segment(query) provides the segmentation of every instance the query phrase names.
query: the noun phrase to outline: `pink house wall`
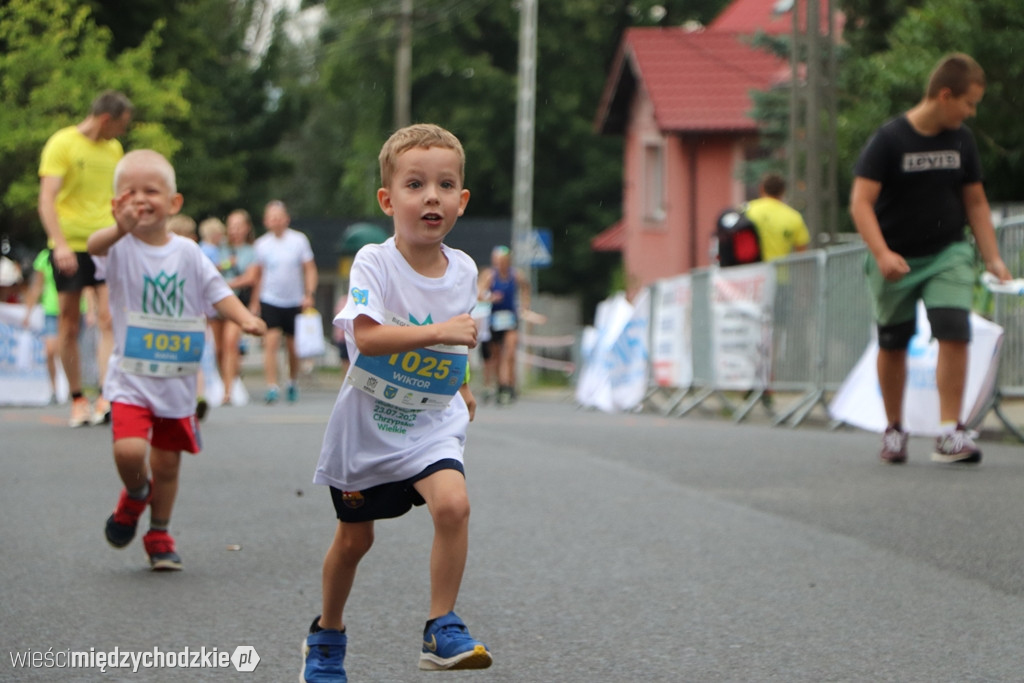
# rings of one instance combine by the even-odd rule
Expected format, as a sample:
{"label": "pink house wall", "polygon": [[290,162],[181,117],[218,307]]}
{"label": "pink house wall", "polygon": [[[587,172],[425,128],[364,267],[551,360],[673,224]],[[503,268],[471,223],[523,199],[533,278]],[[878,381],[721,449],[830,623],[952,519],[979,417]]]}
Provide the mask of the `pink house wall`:
{"label": "pink house wall", "polygon": [[[634,99],[625,136],[624,155],[624,219],[626,227],[622,252],[627,281],[632,286],[646,286],[659,279],[679,275],[710,264],[710,249],[715,221],[722,210],[747,199],[737,173],[743,163],[745,138],[737,134],[665,134],[658,128],[649,99],[641,85]],[[648,216],[646,209],[645,147],[649,144],[662,144],[664,151],[664,215],[659,217]]]}

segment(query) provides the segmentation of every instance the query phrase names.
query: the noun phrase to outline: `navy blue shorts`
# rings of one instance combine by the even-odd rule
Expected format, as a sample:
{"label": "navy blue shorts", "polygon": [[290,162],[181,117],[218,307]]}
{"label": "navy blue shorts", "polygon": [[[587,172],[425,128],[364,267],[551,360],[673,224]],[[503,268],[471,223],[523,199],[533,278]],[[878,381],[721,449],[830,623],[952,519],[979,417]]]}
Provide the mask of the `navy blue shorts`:
{"label": "navy blue shorts", "polygon": [[464,475],[463,465],[458,460],[444,459],[430,465],[418,474],[404,481],[381,484],[362,491],[342,491],[332,486],[330,490],[337,516],[340,521],[354,523],[393,518],[402,516],[414,506],[421,506],[426,502],[415,488],[414,484],[432,474],[445,469],[457,470]]}

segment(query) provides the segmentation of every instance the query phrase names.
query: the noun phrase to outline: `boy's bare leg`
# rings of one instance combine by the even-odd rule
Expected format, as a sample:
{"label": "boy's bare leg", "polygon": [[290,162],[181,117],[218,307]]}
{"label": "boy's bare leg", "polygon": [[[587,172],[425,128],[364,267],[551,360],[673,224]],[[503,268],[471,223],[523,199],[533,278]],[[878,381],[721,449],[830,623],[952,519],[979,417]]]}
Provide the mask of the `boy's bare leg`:
{"label": "boy's bare leg", "polygon": [[416,483],[415,487],[426,502],[434,523],[434,536],[430,562],[431,594],[429,619],[441,617],[454,609],[465,567],[468,551],[468,528],[470,508],[464,475],[457,470],[445,469],[432,474]]}
{"label": "boy's bare leg", "polygon": [[152,471],[153,485],[153,493],[150,505],[152,527],[165,528],[169,525],[174,503],[178,489],[178,479],[180,467],[181,456],[180,452],[155,448],[151,448],[150,457],[150,466]]}
{"label": "boy's bare leg", "polygon": [[906,350],[895,350],[879,349],[876,366],[879,383],[888,424],[892,425],[902,421],[902,408],[906,375]]}
{"label": "boy's bare leg", "polygon": [[131,437],[120,439],[114,442],[114,454],[115,464],[119,475],[126,489],[130,492],[139,491],[145,487],[149,479],[146,462],[146,454],[148,447],[147,441],[142,438]]}
{"label": "boy's bare leg", "polygon": [[936,381],[939,397],[941,422],[958,422],[961,414],[968,362],[968,343],[964,341],[939,340],[939,350],[936,369]]}
{"label": "boy's bare leg", "polygon": [[359,562],[373,544],[374,536],[374,522],[348,523],[339,521],[333,541],[324,558],[322,576],[322,613],[318,623],[322,629],[344,630],[343,614],[344,608],[352,588]]}

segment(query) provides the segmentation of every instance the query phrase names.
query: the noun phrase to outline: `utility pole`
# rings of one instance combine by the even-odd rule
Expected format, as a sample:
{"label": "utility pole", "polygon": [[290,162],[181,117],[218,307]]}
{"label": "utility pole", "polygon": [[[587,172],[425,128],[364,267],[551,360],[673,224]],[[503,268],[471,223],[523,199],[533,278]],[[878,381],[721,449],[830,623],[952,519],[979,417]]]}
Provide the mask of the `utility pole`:
{"label": "utility pole", "polygon": [[393,117],[395,130],[411,124],[411,95],[410,90],[412,59],[412,34],[413,0],[401,0],[399,16],[399,43],[396,53],[394,87],[394,108]]}
{"label": "utility pole", "polygon": [[[834,240],[838,228],[837,165],[836,124],[837,120],[836,79],[837,73],[834,34],[833,0],[794,0],[792,4],[793,22],[790,63],[791,77],[788,159],[789,165],[788,176],[789,196],[794,207],[802,211],[812,235],[818,242],[824,233]],[[821,11],[823,3],[827,13],[826,30],[822,31]],[[800,78],[800,64],[805,64],[805,78]],[[801,16],[805,19],[801,27]]]}
{"label": "utility pole", "polygon": [[535,109],[536,105],[537,7],[538,0],[519,0],[520,16],[517,107],[515,149],[513,216],[511,242],[516,266],[529,274],[531,283],[533,279],[528,250],[522,247],[530,243],[533,218],[532,213],[533,197]]}

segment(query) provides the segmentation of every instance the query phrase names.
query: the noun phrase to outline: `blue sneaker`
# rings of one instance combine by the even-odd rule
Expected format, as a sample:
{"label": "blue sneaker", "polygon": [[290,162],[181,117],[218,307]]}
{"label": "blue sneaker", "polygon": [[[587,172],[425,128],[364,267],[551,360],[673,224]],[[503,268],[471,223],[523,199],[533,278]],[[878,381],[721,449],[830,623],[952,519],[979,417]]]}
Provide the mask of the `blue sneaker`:
{"label": "blue sneaker", "polygon": [[286,389],[286,398],[289,403],[293,403],[297,401],[298,397],[298,392],[297,387],[293,384],[289,384]]}
{"label": "blue sneaker", "polygon": [[279,398],[279,390],[277,386],[272,386],[266,390],[264,398],[266,404],[273,404],[277,402]]}
{"label": "blue sneaker", "polygon": [[[347,677],[344,668],[344,660],[347,643],[346,633],[331,629],[325,629],[318,632],[308,634],[303,643],[304,668],[300,675],[300,682],[305,683],[347,683]],[[313,625],[318,624],[319,616],[314,620]]]}
{"label": "blue sneaker", "polygon": [[466,626],[454,612],[449,613],[435,620],[424,633],[423,644],[418,667],[423,670],[478,669],[488,668],[492,663],[492,658],[485,645],[471,637]]}

